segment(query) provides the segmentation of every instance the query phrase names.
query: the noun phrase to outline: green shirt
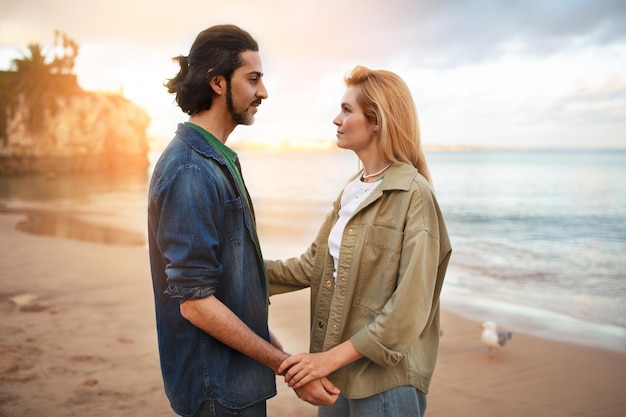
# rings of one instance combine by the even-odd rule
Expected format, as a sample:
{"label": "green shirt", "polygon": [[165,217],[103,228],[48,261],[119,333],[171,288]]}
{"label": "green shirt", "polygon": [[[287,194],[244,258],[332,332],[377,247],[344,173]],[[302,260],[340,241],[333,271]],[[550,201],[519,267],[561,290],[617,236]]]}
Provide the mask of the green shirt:
{"label": "green shirt", "polygon": [[[235,179],[239,188],[241,194],[248,205],[248,208],[252,211],[251,203],[245,186],[243,180],[237,159],[237,153],[219,140],[213,135],[202,127],[189,122],[185,122],[185,125],[193,128],[202,134],[207,141],[213,146],[224,159]],[[252,216],[253,221],[255,221],[254,216]]]}

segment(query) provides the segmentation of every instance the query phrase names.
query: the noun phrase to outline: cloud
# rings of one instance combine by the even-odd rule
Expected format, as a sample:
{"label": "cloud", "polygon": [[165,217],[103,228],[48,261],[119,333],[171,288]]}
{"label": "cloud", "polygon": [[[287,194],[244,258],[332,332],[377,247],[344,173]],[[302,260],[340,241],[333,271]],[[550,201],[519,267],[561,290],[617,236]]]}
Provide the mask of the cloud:
{"label": "cloud", "polygon": [[0,2],[0,44],[23,47],[30,42],[50,42],[54,29],[60,29],[82,44],[98,43],[122,40],[138,47],[137,54],[141,53],[141,45],[160,45],[163,52],[186,53],[192,40],[199,31],[213,24],[228,22],[239,24],[259,39],[263,54],[271,58],[280,57],[281,61],[298,63],[307,60],[344,63],[368,58],[374,62],[382,64],[399,56],[415,65],[440,67],[476,64],[511,52],[543,57],[569,49],[626,41],[626,8],[621,0],[520,0],[501,2],[482,0],[388,0],[383,4],[378,0],[312,0],[295,2],[287,0],[234,0],[222,3],[181,0],[176,2],[115,0],[86,2],[74,0],[21,0],[21,2]]}
{"label": "cloud", "polygon": [[404,33],[396,38],[403,44],[395,46],[411,51],[412,61],[418,65],[442,67],[477,64],[510,53],[521,53],[529,56],[544,57],[571,49],[626,41],[626,9],[620,1],[532,0],[497,2],[481,0],[446,0],[428,3],[429,7],[418,7],[425,2],[416,2],[408,15],[414,17],[412,22],[402,22],[399,27]]}
{"label": "cloud", "polygon": [[615,74],[610,74],[590,81],[586,84],[581,86],[578,91],[566,97],[558,103],[558,110],[561,120],[573,120],[575,124],[579,126],[588,123],[594,123],[595,125],[616,124],[620,121],[626,120],[626,76]]}

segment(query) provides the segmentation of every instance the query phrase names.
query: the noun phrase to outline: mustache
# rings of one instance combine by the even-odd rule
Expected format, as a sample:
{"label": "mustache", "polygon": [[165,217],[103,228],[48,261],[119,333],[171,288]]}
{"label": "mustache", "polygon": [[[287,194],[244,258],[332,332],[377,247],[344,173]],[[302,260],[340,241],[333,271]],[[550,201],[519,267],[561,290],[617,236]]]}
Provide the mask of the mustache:
{"label": "mustache", "polygon": [[251,104],[251,105],[255,105],[257,106],[261,105],[262,101],[262,99],[258,99],[254,100]]}

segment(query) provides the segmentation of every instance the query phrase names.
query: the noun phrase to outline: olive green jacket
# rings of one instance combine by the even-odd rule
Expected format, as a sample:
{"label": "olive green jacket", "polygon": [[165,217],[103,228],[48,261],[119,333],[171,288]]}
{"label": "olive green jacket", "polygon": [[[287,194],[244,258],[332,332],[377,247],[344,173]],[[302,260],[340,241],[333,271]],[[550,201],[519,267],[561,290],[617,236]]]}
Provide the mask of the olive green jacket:
{"label": "olive green jacket", "polygon": [[364,357],[333,372],[329,378],[347,398],[364,398],[401,385],[412,385],[427,394],[436,361],[439,342],[439,297],[451,251],[451,246],[441,212],[428,182],[410,165],[396,163],[388,169],[380,185],[364,200],[345,227],[340,250],[336,282],[333,276],[333,262],[328,250],[328,235],[338,216],[341,196],[335,201],[333,210],[328,214],[315,240],[308,250],[300,256],[282,261],[265,261],[274,294],[311,286],[311,352],[325,351],[349,339]]}

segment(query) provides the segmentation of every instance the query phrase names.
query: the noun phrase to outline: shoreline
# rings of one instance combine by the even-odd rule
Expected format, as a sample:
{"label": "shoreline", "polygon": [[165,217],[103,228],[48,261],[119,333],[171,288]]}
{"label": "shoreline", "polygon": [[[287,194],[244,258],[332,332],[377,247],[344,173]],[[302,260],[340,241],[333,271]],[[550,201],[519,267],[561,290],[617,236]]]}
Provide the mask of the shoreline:
{"label": "shoreline", "polygon": [[442,308],[465,319],[479,322],[489,320],[495,320],[499,328],[543,339],[588,347],[604,349],[619,353],[626,354],[626,329],[620,326],[586,320],[550,310],[502,301],[453,288],[444,284],[441,297]]}
{"label": "shoreline", "polygon": [[[29,234],[16,230],[16,226],[26,215],[5,211],[0,214],[0,261],[3,267],[3,286],[0,293],[0,417],[63,416],[69,415],[174,417],[163,390],[158,360],[152,293],[146,247],[142,245],[124,246]],[[479,321],[466,318],[451,311],[442,297],[442,336],[438,361],[428,397],[430,417],[458,415],[473,417],[538,415],[547,417],[576,416],[612,417],[622,415],[626,408],[621,388],[626,384],[626,354],[600,348],[582,346],[529,336],[512,328],[513,337],[496,359],[490,359],[480,340]],[[270,325],[289,353],[308,350],[308,290],[271,297]],[[268,401],[268,415],[276,417],[315,417],[316,408],[300,401],[281,379],[277,378],[278,395]],[[293,248],[277,246],[264,251],[271,257]],[[88,221],[110,223],[111,219],[92,212]]]}
{"label": "shoreline", "polygon": [[[455,286],[449,283],[452,279],[447,279],[442,290],[441,301],[442,308],[465,319],[480,322],[493,319],[503,329],[549,340],[610,350],[620,353],[626,353],[626,327],[578,318],[564,313],[497,299]],[[15,228],[23,233],[87,242],[126,246],[147,246],[147,239],[144,232],[137,224],[146,224],[135,217],[121,219],[119,214],[89,210],[67,210],[57,211],[46,208],[6,207],[0,204],[0,215],[10,214],[24,216],[16,223]],[[306,249],[308,242],[305,238],[299,241],[287,240],[294,235],[293,231],[272,236],[267,225],[259,224],[259,235],[270,245],[265,245],[264,254],[266,258],[281,259],[299,254]],[[448,275],[455,274],[455,266],[448,268]]]}

